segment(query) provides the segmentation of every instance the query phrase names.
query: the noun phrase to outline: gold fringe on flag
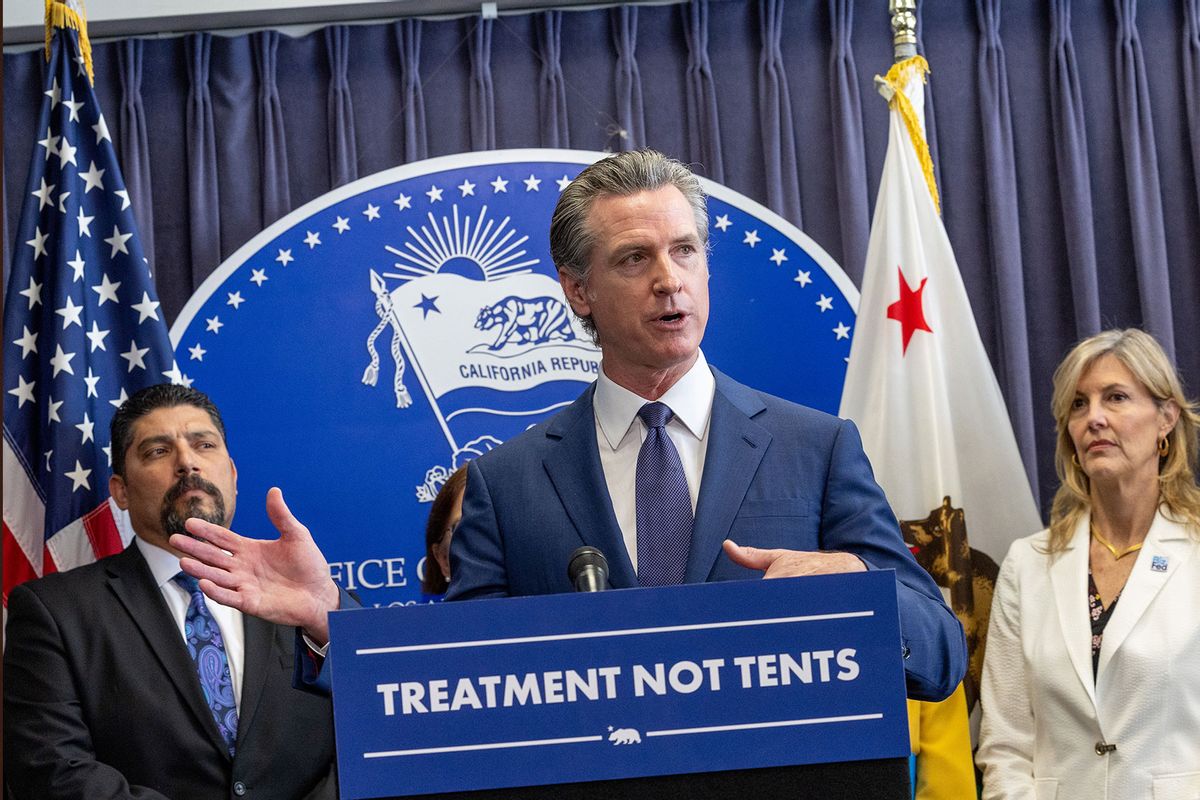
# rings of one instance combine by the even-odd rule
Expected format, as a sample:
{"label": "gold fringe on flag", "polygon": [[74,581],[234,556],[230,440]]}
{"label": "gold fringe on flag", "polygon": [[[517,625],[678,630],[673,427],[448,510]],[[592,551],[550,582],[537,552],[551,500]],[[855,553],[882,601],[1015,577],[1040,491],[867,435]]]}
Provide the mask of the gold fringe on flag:
{"label": "gold fringe on flag", "polygon": [[914,72],[918,74],[923,83],[930,70],[926,60],[919,55],[895,63],[883,78],[875,78],[888,86],[890,90],[889,104],[895,103],[904,120],[914,147],[935,207],[940,215],[940,199],[934,175],[932,158],[920,122],[911,102],[904,91]]}
{"label": "gold fringe on flag", "polygon": [[45,54],[48,62],[50,58],[50,45],[55,28],[69,28],[78,31],[80,46],[89,83],[94,84],[92,53],[82,1],[78,0],[80,9],[78,12],[62,0],[46,0],[45,33]]}

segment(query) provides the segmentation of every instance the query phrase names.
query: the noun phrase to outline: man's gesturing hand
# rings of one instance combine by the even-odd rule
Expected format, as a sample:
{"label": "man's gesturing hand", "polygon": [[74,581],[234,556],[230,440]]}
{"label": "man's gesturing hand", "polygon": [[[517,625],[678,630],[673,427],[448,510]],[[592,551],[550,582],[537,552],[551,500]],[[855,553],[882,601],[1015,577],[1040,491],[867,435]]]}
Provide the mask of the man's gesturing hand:
{"label": "man's gesturing hand", "polygon": [[723,548],[728,557],[740,566],[763,571],[765,578],[792,577],[810,575],[866,571],[866,566],[858,557],[850,553],[837,551],[798,551],[783,549],[762,549],[739,545],[730,540],[724,540]]}
{"label": "man's gesturing hand", "polygon": [[307,528],[294,517],[285,503],[280,488],[271,488],[266,499],[266,509],[271,522],[281,535],[278,539],[267,541],[243,537],[226,528],[193,517],[184,524],[191,535],[173,534],[169,543],[185,556],[179,563],[185,572],[199,579],[202,591],[217,602],[278,624],[299,626],[318,644],[328,641],[328,612],[338,607],[339,594],[328,565]]}

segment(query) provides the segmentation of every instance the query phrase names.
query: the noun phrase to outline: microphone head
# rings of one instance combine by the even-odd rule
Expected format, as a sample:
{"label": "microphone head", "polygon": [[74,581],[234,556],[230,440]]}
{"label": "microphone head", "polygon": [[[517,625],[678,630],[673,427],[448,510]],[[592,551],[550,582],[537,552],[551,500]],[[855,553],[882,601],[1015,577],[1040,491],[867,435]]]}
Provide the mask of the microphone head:
{"label": "microphone head", "polygon": [[607,560],[601,551],[594,547],[588,546],[583,546],[576,549],[570,557],[567,570],[569,579],[575,585],[579,576],[586,570],[590,569],[599,574],[601,586],[607,578],[608,572]]}

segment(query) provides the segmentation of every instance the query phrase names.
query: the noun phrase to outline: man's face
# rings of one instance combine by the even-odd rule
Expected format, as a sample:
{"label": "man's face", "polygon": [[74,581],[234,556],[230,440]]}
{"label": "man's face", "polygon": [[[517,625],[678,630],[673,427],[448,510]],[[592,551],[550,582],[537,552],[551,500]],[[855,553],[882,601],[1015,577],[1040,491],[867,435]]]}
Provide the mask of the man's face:
{"label": "man's face", "polygon": [[597,240],[591,255],[591,272],[585,284],[560,271],[560,280],[567,298],[578,315],[591,315],[599,335],[605,373],[617,383],[644,396],[661,394],[689,369],[695,361],[708,318],[707,260],[691,207],[679,189],[670,186],[629,196],[603,196],[593,202],[587,224]]}
{"label": "man's face", "polygon": [[236,500],[236,469],[212,420],[204,410],[190,405],[158,408],[133,423],[132,441],[127,451],[124,477],[114,475],[110,480],[110,491],[119,508],[128,510],[137,536],[166,549],[169,534],[183,532],[183,522],[193,515],[226,527],[233,518]]}

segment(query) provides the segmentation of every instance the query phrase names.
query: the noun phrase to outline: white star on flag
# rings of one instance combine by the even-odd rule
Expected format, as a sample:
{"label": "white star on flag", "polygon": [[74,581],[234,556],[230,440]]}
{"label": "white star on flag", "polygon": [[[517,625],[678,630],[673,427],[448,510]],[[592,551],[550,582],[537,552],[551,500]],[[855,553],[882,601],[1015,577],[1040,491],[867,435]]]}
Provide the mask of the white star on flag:
{"label": "white star on flag", "polygon": [[110,405],[118,408],[128,400],[128,394],[123,386],[120,390],[119,396],[114,400],[109,401]]}
{"label": "white star on flag", "polygon": [[160,319],[157,313],[157,309],[161,303],[150,298],[148,292],[143,291],[142,299],[140,303],[132,304],[131,308],[139,312],[139,316],[138,323],[140,324],[146,320],[151,318],[155,320]]}
{"label": "white star on flag", "polygon": [[340,234],[350,230],[349,220],[345,217],[338,216],[335,222],[331,227],[335,228]]}
{"label": "white star on flag", "polygon": [[74,371],[70,363],[77,353],[68,353],[64,352],[60,344],[56,344],[56,352],[49,362],[53,369],[52,378],[56,378],[60,372],[66,372],[73,375]]}
{"label": "white star on flag", "polygon": [[101,377],[94,374],[92,369],[89,365],[87,376],[83,379],[86,385],[86,396],[98,398],[97,385]]}
{"label": "white star on flag", "polygon": [[94,219],[94,216],[86,216],[81,202],[78,212],[77,219],[80,236],[86,236],[91,239],[90,224]]}
{"label": "white star on flag", "polygon": [[90,441],[94,441],[94,424],[85,411],[82,423],[74,425],[81,431],[82,436],[82,440],[81,444],[85,444]]}
{"label": "white star on flag", "polygon": [[525,185],[526,192],[533,191],[540,191],[540,186],[541,180],[531,174],[528,178],[523,181]]}
{"label": "white star on flag", "polygon": [[282,264],[283,266],[287,266],[290,262],[294,260],[291,249],[279,249],[278,254],[275,260]]}
{"label": "white star on flag", "polygon": [[35,227],[35,234],[33,239],[25,242],[34,249],[34,257],[35,259],[46,255],[46,242],[48,235],[41,232],[40,227]]}
{"label": "white star on flag", "polygon": [[63,168],[68,163],[78,166],[76,159],[77,148],[71,145],[63,135],[57,154],[60,160],[60,168]]}
{"label": "white star on flag", "polygon": [[172,385],[182,385],[184,382],[184,378],[176,361],[172,361],[172,368],[161,373]]}
{"label": "white star on flag", "polygon": [[832,298],[822,294],[816,304],[820,309],[822,313],[823,313],[832,309]]}
{"label": "white star on flag", "polygon": [[37,353],[37,347],[36,342],[39,334],[35,332],[31,332],[27,326],[22,325],[23,333],[20,338],[13,340],[13,344],[15,344],[22,348],[22,360],[32,353]]}
{"label": "white star on flag", "polygon": [[73,276],[71,282],[81,282],[84,276],[86,266],[86,262],[82,257],[80,252],[77,248],[74,259],[66,262],[72,269]]}
{"label": "white star on flag", "polygon": [[303,242],[309,246],[310,250],[321,244],[320,238],[318,233],[310,231],[306,231],[307,234]]}
{"label": "white star on flag", "polygon": [[122,200],[121,211],[129,208],[131,204],[130,198],[129,197],[128,190],[123,189],[114,191],[113,194],[120,198]]}
{"label": "white star on flag", "polygon": [[106,352],[106,347],[104,343],[104,339],[110,332],[110,330],[100,330],[98,324],[94,319],[92,325],[92,331],[85,333],[90,343],[90,352],[94,352],[98,349]]}
{"label": "white star on flag", "polygon": [[105,169],[99,169],[95,161],[93,160],[88,171],[79,173],[79,177],[85,181],[84,195],[88,194],[93,189],[99,189],[103,192],[103,185],[102,178],[106,171]]}
{"label": "white star on flag", "polygon": [[132,372],[135,367],[145,370],[145,365],[144,358],[145,354],[149,352],[149,348],[138,348],[136,341],[131,340],[131,345],[129,350],[120,354],[120,356],[128,361],[128,372]]}
{"label": "white star on flag", "polygon": [[78,458],[75,462],[75,470],[64,473],[66,477],[70,478],[73,483],[73,492],[81,488],[90,489],[90,484],[88,480],[92,470],[83,468]]}
{"label": "white star on flag", "polygon": [[79,118],[78,113],[80,108],[84,105],[84,101],[77,101],[67,100],[62,103],[67,106],[69,110],[69,121],[79,122]]}
{"label": "white star on flag", "polygon": [[47,416],[48,422],[61,422],[61,418],[59,414],[59,410],[65,401],[54,401],[52,397],[48,395],[47,398]]}
{"label": "white star on flag", "polygon": [[728,215],[726,214],[717,216],[713,226],[723,232],[725,232],[732,224]]}
{"label": "white star on flag", "polygon": [[110,245],[112,249],[110,254],[110,258],[114,258],[118,252],[129,254],[126,243],[133,236],[132,232],[126,233],[122,233],[116,225],[114,225],[112,236],[104,239],[105,243]]}
{"label": "white star on flag", "polygon": [[42,176],[40,189],[30,193],[31,195],[39,198],[39,211],[52,203],[50,196],[56,186],[53,184],[47,184]]}
{"label": "white star on flag", "polygon": [[43,284],[37,283],[31,275],[29,282],[29,287],[17,293],[28,298],[28,310],[32,310],[35,305],[41,304],[41,300],[40,295]]}
{"label": "white star on flag", "polygon": [[228,293],[227,305],[231,306],[236,310],[239,308],[241,303],[245,302],[245,301],[241,294],[240,290]]}
{"label": "white star on flag", "polygon": [[59,196],[57,208],[59,212],[65,215],[67,213],[66,206],[66,200],[71,195],[71,191],[62,191]]}
{"label": "white star on flag", "polygon": [[832,330],[836,335],[836,340],[844,339],[849,337],[850,328],[843,322],[841,322]]}
{"label": "white star on flag", "polygon": [[557,187],[560,192],[564,190],[570,184],[571,180],[564,174],[561,178],[556,180]]}
{"label": "white star on flag", "polygon": [[397,205],[399,212],[411,208],[411,197],[402,193],[401,193],[397,199],[392,202]]}
{"label": "white star on flag", "polygon": [[494,193],[507,193],[507,189],[508,181],[499,176],[497,176],[495,180],[491,182],[491,184]]}
{"label": "white star on flag", "polygon": [[91,126],[96,135],[97,145],[106,140],[111,142],[111,139],[104,116],[101,114],[97,123]]}
{"label": "white star on flag", "polygon": [[193,360],[203,361],[203,358],[207,351],[198,342],[192,347],[188,348],[190,355],[190,359]]}
{"label": "white star on flag", "polygon": [[206,331],[212,332],[215,334],[219,334],[219,330],[224,324],[219,320],[219,316],[215,316],[211,318],[206,318]]}
{"label": "white star on flag", "polygon": [[761,241],[759,236],[757,230],[751,230],[744,233],[743,243],[751,247],[752,248]]}
{"label": "white star on flag", "polygon": [[802,288],[812,282],[810,271],[799,270],[796,277],[793,280],[801,285]]}
{"label": "white star on flag", "polygon": [[429,198],[431,203],[442,200],[442,194],[443,190],[435,185],[434,185],[425,193]]}
{"label": "white star on flag", "polygon": [[460,192],[462,197],[473,196],[476,185],[467,179],[464,179],[463,183],[457,186]]}
{"label": "white star on flag", "polygon": [[52,80],[52,88],[43,92],[43,94],[51,99],[51,111],[61,102],[61,91],[56,76]]}
{"label": "white star on flag", "polygon": [[63,317],[62,329],[65,330],[72,324],[78,325],[82,328],[81,316],[84,306],[75,304],[72,297],[69,294],[66,299],[66,303],[63,308],[56,309],[55,313]]}
{"label": "white star on flag", "polygon": [[102,273],[102,280],[101,284],[90,287],[97,293],[99,298],[98,305],[102,307],[108,301],[115,303],[119,303],[116,293],[117,289],[121,286],[121,282],[113,282],[107,273]]}
{"label": "white star on flag", "polygon": [[782,266],[783,262],[789,260],[784,249],[778,249],[772,248],[773,253],[769,260],[773,261],[778,266]]}
{"label": "white star on flag", "polygon": [[264,269],[252,269],[252,276],[248,279],[259,287],[268,280]]}
{"label": "white star on flag", "polygon": [[380,218],[380,207],[369,203],[366,209],[362,213],[366,216],[368,221],[376,220]]}
{"label": "white star on flag", "polygon": [[45,157],[47,161],[51,155],[57,155],[58,150],[57,143],[61,138],[60,136],[53,136],[50,128],[48,128],[46,138],[38,141],[37,144],[46,148]]}
{"label": "white star on flag", "polygon": [[37,381],[26,382],[23,376],[18,375],[19,384],[16,388],[8,390],[8,393],[18,397],[18,408],[22,408],[25,402],[35,403],[33,392]]}

